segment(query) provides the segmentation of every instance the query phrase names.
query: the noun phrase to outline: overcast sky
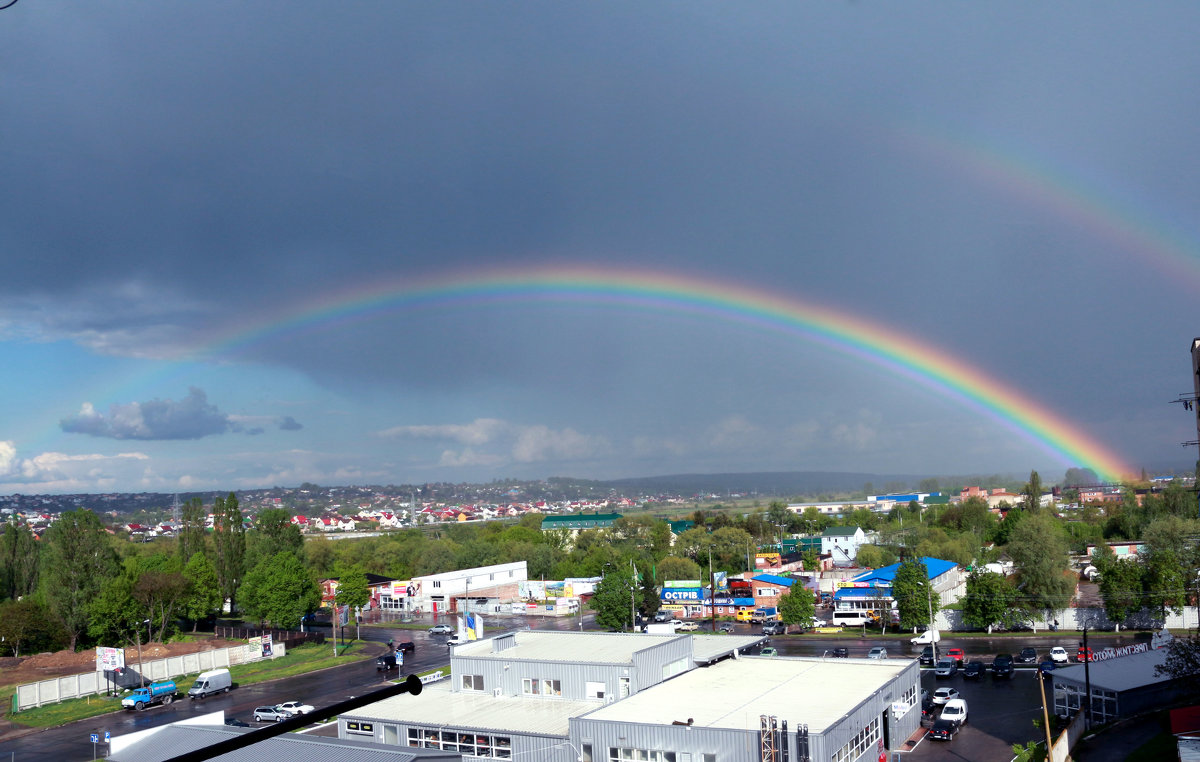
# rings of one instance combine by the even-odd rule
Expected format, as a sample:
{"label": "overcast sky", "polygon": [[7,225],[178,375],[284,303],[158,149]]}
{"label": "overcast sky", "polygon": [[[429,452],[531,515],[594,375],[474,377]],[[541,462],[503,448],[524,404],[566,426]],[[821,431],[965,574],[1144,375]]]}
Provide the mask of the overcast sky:
{"label": "overcast sky", "polygon": [[0,14],[0,494],[255,488],[269,485],[383,483],[790,470],[931,474],[1039,473],[1050,482],[1080,462],[1038,437],[862,355],[722,315],[612,298],[440,299],[270,329],[379,289],[400,294],[423,283],[459,284],[486,272],[638,272],[838,311],[936,349],[1054,414],[1075,434],[1149,474],[1192,467],[1193,419],[1171,400],[1192,391],[1188,345],[1200,332],[1200,153],[1197,149],[1200,7],[1193,3],[663,3],[147,2],[23,0]]}

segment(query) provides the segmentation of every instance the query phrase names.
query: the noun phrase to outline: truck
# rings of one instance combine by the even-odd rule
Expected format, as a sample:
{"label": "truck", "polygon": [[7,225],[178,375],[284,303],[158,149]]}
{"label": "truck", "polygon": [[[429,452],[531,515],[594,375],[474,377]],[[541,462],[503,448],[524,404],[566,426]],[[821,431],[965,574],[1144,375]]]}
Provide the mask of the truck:
{"label": "truck", "polygon": [[910,642],[915,645],[920,644],[928,644],[940,642],[940,632],[936,629],[928,629],[917,636],[910,639]]}
{"label": "truck", "polygon": [[762,623],[768,621],[773,621],[778,619],[778,612],[776,607],[760,607],[755,609],[751,617],[751,623]]}
{"label": "truck", "polygon": [[197,677],[193,685],[188,692],[188,696],[193,700],[198,698],[202,699],[211,694],[221,692],[228,692],[232,685],[229,669],[216,669],[200,673]]}
{"label": "truck", "polygon": [[173,680],[152,683],[147,687],[138,688],[127,697],[123,699],[121,703],[124,708],[135,710],[141,710],[150,705],[157,704],[170,704],[176,696],[177,686]]}

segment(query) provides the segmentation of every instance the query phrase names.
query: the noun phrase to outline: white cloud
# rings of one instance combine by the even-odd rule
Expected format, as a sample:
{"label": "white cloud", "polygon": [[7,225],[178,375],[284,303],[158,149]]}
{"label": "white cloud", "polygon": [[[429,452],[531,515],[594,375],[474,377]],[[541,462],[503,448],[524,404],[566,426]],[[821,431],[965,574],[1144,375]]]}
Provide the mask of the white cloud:
{"label": "white cloud", "polygon": [[609,451],[608,441],[604,437],[583,435],[572,429],[552,430],[548,426],[535,426],[523,427],[518,431],[511,452],[513,459],[522,463],[538,462],[557,459],[578,460],[594,457]]}
{"label": "white cloud", "polygon": [[0,441],[0,475],[6,475],[13,471],[17,463],[15,444],[11,441]]}
{"label": "white cloud", "polygon": [[483,445],[510,430],[510,424],[498,419],[480,418],[468,424],[421,425],[392,427],[378,432],[379,436],[387,438],[455,441],[467,445]]}

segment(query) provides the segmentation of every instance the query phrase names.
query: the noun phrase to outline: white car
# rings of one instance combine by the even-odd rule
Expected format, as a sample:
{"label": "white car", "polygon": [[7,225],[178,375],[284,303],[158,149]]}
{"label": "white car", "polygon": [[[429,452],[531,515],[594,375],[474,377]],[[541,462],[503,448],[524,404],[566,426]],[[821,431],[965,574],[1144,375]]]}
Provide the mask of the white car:
{"label": "white car", "polygon": [[814,616],[810,621],[810,627],[813,628],[824,627],[830,624],[826,621]]}
{"label": "white car", "polygon": [[1069,662],[1069,656],[1066,650],[1060,646],[1054,646],[1049,653],[1050,659],[1056,664],[1063,664]]}
{"label": "white car", "polygon": [[446,640],[447,647],[451,647],[464,644],[468,642],[468,638],[466,636],[455,634]]}
{"label": "white car", "polygon": [[297,701],[284,702],[286,703],[277,704],[275,708],[284,712],[291,716],[299,714],[307,714],[314,711],[314,707]]}
{"label": "white car", "polygon": [[956,689],[948,687],[939,687],[934,691],[932,699],[934,704],[943,705],[952,700],[959,698],[959,693]]}
{"label": "white car", "polygon": [[683,625],[682,621],[678,619],[671,619],[668,623],[678,629]]}
{"label": "white car", "polygon": [[966,700],[959,698],[946,701],[939,717],[944,720],[948,720],[960,725],[967,723],[967,705]]}

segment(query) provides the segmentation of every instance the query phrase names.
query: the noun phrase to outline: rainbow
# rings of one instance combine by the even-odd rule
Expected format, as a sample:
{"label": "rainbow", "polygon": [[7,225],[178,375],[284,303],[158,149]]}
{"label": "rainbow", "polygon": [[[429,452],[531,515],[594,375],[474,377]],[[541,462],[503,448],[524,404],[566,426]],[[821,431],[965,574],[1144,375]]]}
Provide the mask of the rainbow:
{"label": "rainbow", "polygon": [[192,355],[197,360],[232,359],[269,340],[400,311],[509,303],[600,304],[616,308],[692,314],[800,337],[885,368],[983,414],[1021,434],[1068,465],[1090,467],[1103,479],[1116,480],[1134,473],[1120,458],[1069,422],[968,363],[899,331],[828,307],[755,288],[671,273],[590,267],[539,266],[520,270],[450,274],[331,293],[314,306],[264,319],[248,330],[243,325],[198,348]]}
{"label": "rainbow", "polygon": [[1171,284],[1185,283],[1192,288],[1200,290],[1200,243],[1179,224],[1170,224],[1163,216],[1134,201],[1128,193],[1121,193],[1093,178],[1084,179],[1084,172],[1067,170],[1037,157],[1031,151],[1019,151],[996,142],[949,133],[927,124],[898,126],[887,133],[908,151],[929,158],[934,165],[946,167],[1014,197],[1044,213],[1050,214],[1099,240],[1137,256],[1137,262],[1155,265]]}

